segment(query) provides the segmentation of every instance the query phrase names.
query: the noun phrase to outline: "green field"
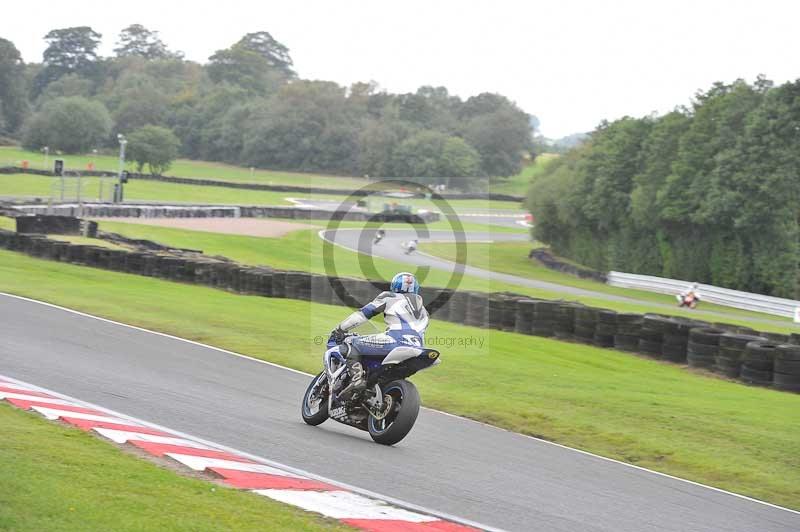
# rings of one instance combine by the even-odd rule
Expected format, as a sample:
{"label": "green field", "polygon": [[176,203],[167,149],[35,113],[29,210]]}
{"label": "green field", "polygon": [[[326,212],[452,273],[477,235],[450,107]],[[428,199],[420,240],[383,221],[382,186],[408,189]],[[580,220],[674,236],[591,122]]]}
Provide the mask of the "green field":
{"label": "green field", "polygon": [[543,171],[549,162],[550,162],[559,156],[557,154],[545,153],[537,156],[534,162],[526,164],[523,168],[522,172],[514,176],[503,179],[498,179],[491,184],[490,188],[493,193],[498,193],[522,196],[526,196],[532,179]]}
{"label": "green field", "polygon": [[[645,302],[674,305],[675,300],[673,296],[638,290],[615,287],[602,283],[551,270],[537,261],[528,258],[528,254],[534,244],[521,242],[470,243],[467,263],[472,266],[492,271],[574,287],[614,295],[631,298]],[[791,323],[791,319],[731,308],[709,303],[702,303],[699,308],[703,310],[719,312],[736,316],[785,321],[788,327]],[[424,244],[419,248],[426,253],[449,260],[454,261],[456,256],[456,244],[435,244],[437,245]],[[690,311],[679,311],[681,315],[686,315]]]}
{"label": "green field", "polygon": [[[245,168],[221,163],[178,159],[165,174],[171,176],[237,182],[245,182],[308,187],[341,188],[348,189],[359,188],[365,184],[366,180],[361,178],[266,170]],[[65,169],[77,171],[87,170],[89,163],[94,163],[95,170],[117,172],[119,168],[118,155],[69,155],[57,156],[53,154],[49,156],[47,168],[44,167],[44,153],[33,152],[10,146],[0,146],[0,166],[21,166],[22,161],[28,160],[30,168],[52,170],[53,160],[59,158],[65,160]],[[135,171],[135,165],[129,161],[126,167],[129,171]]]}
{"label": "green field", "polygon": [[[653,469],[721,487],[794,508],[800,507],[800,395],[749,387],[636,356],[577,344],[433,321],[427,336],[429,343],[471,337],[484,342],[471,348],[443,348],[442,365],[415,377],[426,405],[512,430],[541,437]],[[222,347],[308,372],[318,371],[320,348],[314,337],[324,334],[349,311],[345,308],[290,300],[237,295],[213,289],[35,259],[14,252],[0,251],[0,290],[36,298],[94,314]]]}
{"label": "green field", "polygon": [[[220,187],[188,185],[142,180],[131,180],[125,187],[125,198],[126,202],[145,201],[208,204],[263,205],[291,205],[286,197],[307,197],[302,194],[292,194],[270,191],[243,190]],[[49,197],[58,202],[61,198],[60,179],[51,177],[21,174],[0,175],[0,196],[13,197],[38,198],[45,202]],[[114,179],[81,178],[81,197],[83,201],[98,201],[101,197],[108,202]],[[65,201],[75,201],[77,197],[77,179],[69,178],[67,182]]]}
{"label": "green field", "polygon": [[[293,232],[281,238],[266,238],[214,233],[117,222],[105,222],[100,219],[100,229],[119,233],[132,238],[152,240],[178,248],[198,249],[209,255],[222,255],[243,263],[253,265],[266,265],[281,269],[326,273],[323,251],[323,242],[317,235],[318,229]],[[472,276],[465,276],[458,288],[485,292],[498,291],[509,291],[541,298],[578,300],[590,305],[621,311],[645,313],[653,311],[652,300],[645,298],[639,303],[608,301],[595,297],[573,296],[556,291],[539,289],[492,281]],[[724,321],[732,324],[748,326],[767,331],[782,332],[796,331],[796,327],[787,320],[785,325],[778,323],[753,323],[746,319],[750,317],[764,318],[764,315],[718,307],[724,316],[713,315],[702,311],[691,311],[671,307],[657,309],[662,313],[683,316],[690,316],[711,321]],[[364,277],[360,261],[367,257],[333,245],[331,264],[336,264],[336,274],[354,277]],[[368,260],[374,265],[379,278],[389,280],[394,273],[408,269],[408,265],[379,258]],[[421,281],[431,286],[445,287],[450,279],[449,272],[433,269],[420,274]],[[468,246],[467,260],[469,264],[473,253],[480,253],[481,247],[475,243]],[[671,301],[665,296],[661,296],[665,301]],[[649,298],[654,294],[645,293]]]}
{"label": "green field", "polygon": [[142,530],[205,531],[251,530],[255,531],[312,530],[353,530],[337,523],[251,493],[231,489],[202,480],[187,478],[116,449],[114,445],[76,429],[50,422],[5,404],[0,404],[0,425],[2,429],[0,461],[3,465],[3,487],[0,491],[0,530],[19,531],[138,531]]}
{"label": "green field", "polygon": [[[256,205],[293,205],[287,198],[325,200],[344,202],[348,197],[343,195],[326,195],[238,189],[212,186],[188,185],[154,181],[132,179],[125,186],[125,202],[143,201],[209,204]],[[0,175],[0,197],[38,198],[46,202],[50,197],[55,201],[61,201],[61,180],[57,178],[27,174]],[[89,177],[81,179],[81,197],[83,201],[108,201],[115,179],[108,178],[104,179]],[[520,210],[520,204],[513,202],[508,202],[481,200],[448,200],[448,204],[456,211],[493,209]],[[396,200],[402,204],[430,210],[441,210],[434,202],[423,199]],[[77,179],[70,178],[66,180],[64,201],[76,201],[78,193]],[[370,201],[372,210],[381,210],[384,204],[395,200],[377,198]]]}

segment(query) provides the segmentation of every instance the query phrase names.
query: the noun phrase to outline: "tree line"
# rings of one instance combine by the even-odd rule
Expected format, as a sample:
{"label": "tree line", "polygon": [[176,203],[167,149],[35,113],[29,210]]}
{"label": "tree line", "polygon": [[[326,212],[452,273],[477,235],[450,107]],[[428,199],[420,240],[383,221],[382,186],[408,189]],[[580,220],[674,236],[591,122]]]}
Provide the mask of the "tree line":
{"label": "tree line", "polygon": [[[425,178],[507,176],[516,174],[533,145],[529,117],[514,103],[500,94],[485,93],[463,100],[442,87],[422,86],[415,93],[393,94],[381,89],[373,81],[344,87],[333,82],[304,80],[298,77],[288,48],[265,31],[248,33],[227,49],[215,51],[204,65],[189,61],[166,45],[155,32],[135,23],[121,31],[112,57],[99,57],[97,52],[102,36],[87,26],[51,30],[45,37],[47,45],[42,62],[25,64],[13,43],[0,37],[0,135],[21,138],[25,146],[34,150],[46,145],[69,153],[114,146],[117,133],[130,134],[147,126],[167,131],[177,139],[181,156],[267,168],[355,175],[420,177]],[[451,186],[469,186],[482,180],[454,180]]]}
{"label": "tree line", "polygon": [[689,108],[678,108],[664,115],[622,119],[601,124],[583,145],[575,148],[550,165],[532,184],[527,202],[537,221],[533,236],[551,246],[559,254],[601,270],[616,270],[677,278],[783,297],[798,297],[798,224],[800,209],[800,80],[778,86],[760,76],[752,85],[740,80],[730,84],[716,83],[707,91],[698,93]]}

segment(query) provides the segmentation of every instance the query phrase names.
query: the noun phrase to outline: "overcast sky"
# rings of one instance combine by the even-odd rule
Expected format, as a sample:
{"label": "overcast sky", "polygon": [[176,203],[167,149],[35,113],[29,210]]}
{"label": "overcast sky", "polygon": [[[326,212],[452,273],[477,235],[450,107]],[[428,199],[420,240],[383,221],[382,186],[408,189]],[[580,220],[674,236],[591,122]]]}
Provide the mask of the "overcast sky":
{"label": "overcast sky", "polygon": [[51,29],[88,24],[103,35],[102,55],[111,54],[120,29],[134,22],[158,31],[170,48],[183,51],[188,59],[204,62],[215,50],[231,45],[247,32],[265,30],[289,47],[300,77],[345,83],[374,80],[391,92],[413,91],[420,85],[443,85],[463,98],[486,91],[503,93],[540,119],[542,132],[550,138],[592,129],[603,119],[668,111],[676,105],[688,103],[697,89],[705,89],[716,80],[753,79],[760,72],[779,83],[800,77],[798,58],[799,1],[677,0],[662,1],[552,0],[547,2],[494,0],[490,1],[403,0],[392,2],[344,0],[281,2],[135,0],[126,2],[78,0],[4,2],[0,24],[0,36],[14,41],[26,61],[41,61],[44,34]]}

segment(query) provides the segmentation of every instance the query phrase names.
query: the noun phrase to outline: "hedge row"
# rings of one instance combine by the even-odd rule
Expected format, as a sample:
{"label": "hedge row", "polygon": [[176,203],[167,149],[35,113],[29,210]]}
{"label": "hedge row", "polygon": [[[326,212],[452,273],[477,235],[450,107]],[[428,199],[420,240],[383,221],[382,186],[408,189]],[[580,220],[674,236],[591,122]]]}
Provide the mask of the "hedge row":
{"label": "hedge row", "polygon": [[[800,334],[785,335],[759,332],[746,328],[654,314],[642,315],[586,306],[575,302],[543,300],[512,293],[489,293],[466,291],[453,291],[425,286],[421,293],[433,318],[472,326],[554,338],[644,354],[666,361],[710,370],[730,378],[739,378],[744,382],[800,392],[800,345]],[[55,241],[41,235],[21,234],[0,230],[0,247],[41,258],[219,288],[241,293],[300,300],[351,307],[363,306],[379,292],[388,289],[387,283],[342,277],[333,278],[320,274],[249,266],[200,257],[187,257],[148,251],[127,251]]]}

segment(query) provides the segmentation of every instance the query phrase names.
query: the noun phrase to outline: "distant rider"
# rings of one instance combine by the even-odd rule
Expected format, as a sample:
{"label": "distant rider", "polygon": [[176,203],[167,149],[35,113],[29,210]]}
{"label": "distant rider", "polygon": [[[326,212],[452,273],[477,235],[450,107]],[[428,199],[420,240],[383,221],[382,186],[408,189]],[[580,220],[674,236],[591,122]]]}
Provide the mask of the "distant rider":
{"label": "distant rider", "polygon": [[384,333],[354,337],[353,341],[339,346],[340,352],[346,356],[348,368],[354,390],[364,389],[366,385],[361,359],[363,355],[384,357],[397,347],[409,346],[422,348],[424,341],[424,335],[429,322],[429,316],[419,292],[419,284],[412,273],[402,272],[394,276],[390,285],[390,290],[379,294],[376,298],[341,322],[331,333],[331,337],[340,343],[347,332],[365,323],[374,316],[383,313],[386,329]]}
{"label": "distant rider", "polygon": [[385,231],[382,229],[378,229],[375,235],[373,244],[376,245],[385,237]]}
{"label": "distant rider", "polygon": [[692,309],[696,308],[697,305],[700,300],[698,289],[699,287],[698,283],[694,283],[687,289],[680,293],[677,297],[679,303],[679,307],[688,307]]}
{"label": "distant rider", "polygon": [[413,239],[406,244],[406,249],[405,254],[408,255],[415,251],[417,248],[418,244],[418,240],[417,239]]}

